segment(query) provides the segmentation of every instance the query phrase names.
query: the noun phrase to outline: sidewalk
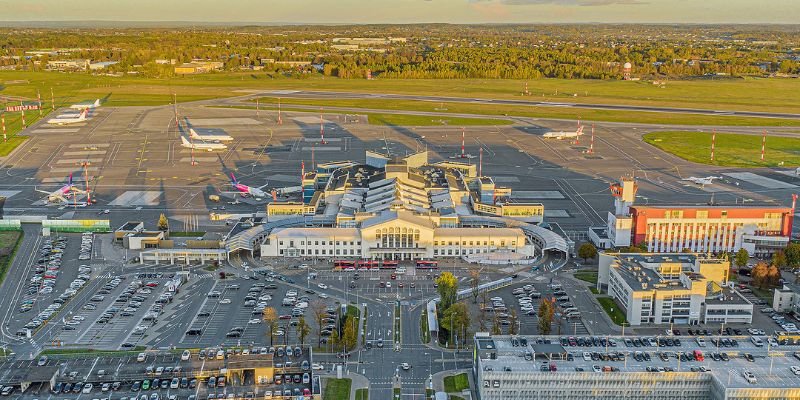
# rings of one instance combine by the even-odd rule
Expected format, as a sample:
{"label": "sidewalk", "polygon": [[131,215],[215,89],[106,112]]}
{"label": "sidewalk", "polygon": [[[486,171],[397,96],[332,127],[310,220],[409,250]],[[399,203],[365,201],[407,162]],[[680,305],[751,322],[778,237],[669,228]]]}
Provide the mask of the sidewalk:
{"label": "sidewalk", "polygon": [[[366,388],[369,392],[370,384],[368,379],[363,375],[351,372],[342,374],[343,379],[351,379],[350,400],[355,400],[356,391],[359,389]],[[319,374],[321,382],[321,386],[322,392],[324,395],[324,390],[328,379],[336,379],[336,374],[325,373],[327,374]]]}
{"label": "sidewalk", "polygon": [[[476,387],[473,378],[471,369],[460,369],[458,370],[450,370],[442,371],[437,373],[432,376],[432,385],[435,392],[444,392],[444,378],[451,376],[458,375],[464,372],[467,376],[469,381],[469,385],[470,397],[474,399],[474,391]],[[447,393],[452,394],[463,396],[461,392],[455,393]]]}

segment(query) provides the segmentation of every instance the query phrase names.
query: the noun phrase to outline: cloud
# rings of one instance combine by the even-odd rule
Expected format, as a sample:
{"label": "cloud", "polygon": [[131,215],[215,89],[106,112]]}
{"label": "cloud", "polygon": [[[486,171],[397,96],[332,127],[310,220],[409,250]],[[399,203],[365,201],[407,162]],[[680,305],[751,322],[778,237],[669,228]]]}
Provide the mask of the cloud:
{"label": "cloud", "polygon": [[646,2],[637,0],[468,0],[472,3],[497,3],[505,5],[553,5],[576,6],[601,6],[621,4],[646,4]]}

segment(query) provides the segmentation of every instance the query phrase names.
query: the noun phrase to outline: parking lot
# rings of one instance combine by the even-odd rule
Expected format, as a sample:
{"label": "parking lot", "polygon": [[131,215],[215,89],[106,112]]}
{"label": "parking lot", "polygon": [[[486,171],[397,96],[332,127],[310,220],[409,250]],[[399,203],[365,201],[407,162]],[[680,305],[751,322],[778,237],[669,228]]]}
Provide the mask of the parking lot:
{"label": "parking lot", "polygon": [[[236,397],[267,398],[281,396],[285,393],[292,395],[309,395],[314,387],[311,355],[307,348],[303,349],[296,347],[289,356],[283,347],[277,349],[261,348],[233,349],[219,348],[169,353],[148,352],[122,356],[62,359],[44,357],[37,360],[9,362],[2,365],[1,380],[7,383],[16,372],[51,366],[59,366],[53,388],[48,383],[33,385],[26,393],[28,399],[58,394],[58,398],[79,399],[107,398],[136,400],[143,396],[149,399],[204,399]],[[275,367],[273,376],[263,376],[258,383],[252,369],[261,364]],[[20,396],[19,386],[13,394]]]}

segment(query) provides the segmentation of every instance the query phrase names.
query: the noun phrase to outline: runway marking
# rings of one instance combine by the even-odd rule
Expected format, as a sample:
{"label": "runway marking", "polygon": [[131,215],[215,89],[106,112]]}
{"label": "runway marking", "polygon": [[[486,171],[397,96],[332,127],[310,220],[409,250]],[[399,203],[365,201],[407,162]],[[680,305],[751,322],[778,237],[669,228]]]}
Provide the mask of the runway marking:
{"label": "runway marking", "polygon": [[544,214],[545,217],[552,218],[567,218],[571,217],[567,210],[555,209],[545,209]]}
{"label": "runway marking", "polygon": [[[218,160],[218,158],[216,157],[194,157],[195,162],[213,162]],[[182,163],[187,162],[191,162],[193,158],[189,157],[183,157],[178,161]]]}
{"label": "runway marking", "polygon": [[161,191],[127,191],[108,204],[118,206],[129,206],[136,205],[140,206],[147,205],[158,205],[159,201],[158,199],[162,193]]}
{"label": "runway marking", "polygon": [[513,191],[511,197],[515,199],[565,199],[564,195],[559,191]]}
{"label": "runway marking", "polygon": [[[51,167],[50,172],[55,173],[73,173],[77,171],[83,171],[84,169],[85,168],[80,167],[76,167],[74,168],[52,168]],[[90,167],[86,167],[85,170],[92,171],[97,171],[101,168],[97,167],[89,166]]]}
{"label": "runway marking", "polygon": [[[293,121],[304,124],[318,126],[320,122],[320,118],[319,117],[309,116],[300,116],[292,118]],[[335,122],[325,119],[323,119],[323,124],[332,124]]]}
{"label": "runway marking", "polygon": [[102,162],[104,158],[90,158],[82,159],[84,158],[81,158],[77,159],[59,159],[54,163],[59,164],[78,164],[84,162],[84,161],[92,163],[98,162]]}
{"label": "runway marking", "polygon": [[34,130],[32,133],[36,134],[39,133],[74,133],[80,131],[80,128],[46,128],[42,127],[42,128]]}
{"label": "runway marking", "polygon": [[88,150],[84,151],[68,151],[61,154],[65,157],[76,156],[99,155],[103,155],[106,154],[107,150]]}
{"label": "runway marking", "polygon": [[199,119],[191,119],[192,126],[196,125],[198,126],[205,125],[209,126],[232,125],[259,125],[262,123],[256,119],[250,118],[203,118]]}
{"label": "runway marking", "polygon": [[792,189],[798,187],[798,186],[777,180],[765,177],[749,172],[733,172],[722,174],[733,178],[742,180],[755,185],[770,189]]}
{"label": "runway marking", "polygon": [[315,151],[341,151],[341,147],[321,147],[315,146],[313,147],[303,147],[302,146],[301,151],[312,151],[312,149]]}
{"label": "runway marking", "polygon": [[104,147],[108,147],[111,145],[108,143],[102,143],[98,144],[90,144],[92,145],[86,144],[72,144],[67,147],[71,148],[80,148],[95,147],[99,148]]}
{"label": "runway marking", "polygon": [[0,197],[10,198],[17,194],[21,192],[22,191],[16,190],[0,190]]}
{"label": "runway marking", "polygon": [[518,183],[520,182],[519,178],[512,176],[494,176],[493,179],[496,183]]}
{"label": "runway marking", "polygon": [[[320,142],[321,140],[321,138],[303,138],[303,141],[308,142]],[[341,138],[325,138],[326,142],[338,142],[342,140]]]}

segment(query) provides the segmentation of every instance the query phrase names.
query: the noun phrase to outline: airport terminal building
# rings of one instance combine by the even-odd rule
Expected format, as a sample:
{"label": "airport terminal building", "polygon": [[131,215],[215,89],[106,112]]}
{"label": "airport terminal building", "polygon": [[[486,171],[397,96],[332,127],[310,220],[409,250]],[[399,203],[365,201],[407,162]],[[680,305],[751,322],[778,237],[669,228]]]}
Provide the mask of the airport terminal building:
{"label": "airport terminal building", "polygon": [[504,256],[511,262],[525,263],[547,250],[567,252],[566,240],[537,224],[543,221],[544,207],[538,203],[519,203],[511,201],[511,189],[496,186],[491,177],[479,176],[479,167],[472,164],[450,161],[429,164],[427,151],[404,157],[392,157],[367,151],[366,163],[344,162],[321,164],[303,174],[302,201],[270,203],[267,207],[268,224],[252,229],[253,236],[258,235],[261,257],[336,257],[378,260],[414,260],[447,257],[467,257],[471,259]]}

